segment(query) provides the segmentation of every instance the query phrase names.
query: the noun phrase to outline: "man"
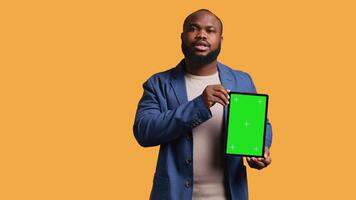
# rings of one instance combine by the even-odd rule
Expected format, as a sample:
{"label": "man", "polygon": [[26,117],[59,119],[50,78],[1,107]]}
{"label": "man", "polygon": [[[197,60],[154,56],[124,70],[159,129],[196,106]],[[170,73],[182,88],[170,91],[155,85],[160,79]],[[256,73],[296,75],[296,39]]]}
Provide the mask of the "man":
{"label": "man", "polygon": [[[242,157],[224,155],[223,151],[224,145],[224,135],[227,124],[227,107],[229,96],[229,91],[256,93],[255,87],[251,78],[247,73],[229,68],[217,61],[221,46],[223,25],[220,19],[209,10],[201,9],[191,14],[185,19],[181,36],[184,58],[175,68],[153,75],[143,84],[144,92],[139,102],[133,128],[134,134],[139,144],[145,147],[160,145],[160,149],[150,199],[159,200],[212,199],[216,200],[225,199],[244,200],[248,198],[246,168],[243,163]],[[245,158],[251,168],[262,169],[270,164],[271,160],[269,148],[272,141],[272,135],[271,124],[266,122],[266,144],[264,158]]]}

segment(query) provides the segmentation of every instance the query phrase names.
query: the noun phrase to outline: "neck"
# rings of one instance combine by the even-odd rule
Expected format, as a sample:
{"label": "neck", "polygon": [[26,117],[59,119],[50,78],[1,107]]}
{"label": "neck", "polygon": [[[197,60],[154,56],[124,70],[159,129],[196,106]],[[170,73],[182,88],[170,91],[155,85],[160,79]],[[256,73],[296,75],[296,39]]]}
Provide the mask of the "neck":
{"label": "neck", "polygon": [[185,60],[185,69],[186,69],[188,73],[199,76],[205,76],[212,75],[217,72],[217,60],[214,60],[213,62],[206,64],[200,64],[194,63],[186,59]]}

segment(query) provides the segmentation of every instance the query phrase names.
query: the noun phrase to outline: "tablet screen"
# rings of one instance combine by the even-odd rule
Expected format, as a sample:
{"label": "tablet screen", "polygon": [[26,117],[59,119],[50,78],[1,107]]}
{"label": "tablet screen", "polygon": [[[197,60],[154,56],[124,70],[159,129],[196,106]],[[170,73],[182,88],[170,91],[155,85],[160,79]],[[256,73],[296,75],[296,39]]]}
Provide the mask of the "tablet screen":
{"label": "tablet screen", "polygon": [[225,150],[226,154],[244,156],[263,157],[264,153],[265,126],[267,117],[268,95],[262,94],[255,94],[234,92],[230,92],[229,95],[230,95],[228,111],[228,124],[226,141]]}

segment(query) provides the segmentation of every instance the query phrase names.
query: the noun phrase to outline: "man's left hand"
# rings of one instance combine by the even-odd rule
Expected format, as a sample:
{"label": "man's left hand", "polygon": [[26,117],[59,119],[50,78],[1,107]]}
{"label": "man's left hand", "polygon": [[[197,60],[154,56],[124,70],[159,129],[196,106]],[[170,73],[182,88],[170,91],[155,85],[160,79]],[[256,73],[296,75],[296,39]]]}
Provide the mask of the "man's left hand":
{"label": "man's left hand", "polygon": [[251,157],[246,157],[246,159],[250,167],[253,168],[260,170],[268,166],[271,162],[270,149],[267,147],[265,147],[264,157],[263,158]]}

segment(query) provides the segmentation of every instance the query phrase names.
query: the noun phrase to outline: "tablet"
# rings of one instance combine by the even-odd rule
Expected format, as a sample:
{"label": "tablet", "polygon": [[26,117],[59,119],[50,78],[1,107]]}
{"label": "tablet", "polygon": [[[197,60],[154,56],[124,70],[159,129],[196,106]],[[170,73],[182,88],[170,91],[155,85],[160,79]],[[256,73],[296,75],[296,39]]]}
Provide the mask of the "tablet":
{"label": "tablet", "polygon": [[225,145],[225,153],[229,155],[234,155],[252,157],[263,157],[264,153],[265,137],[267,115],[268,101],[268,95],[264,94],[243,93],[239,92],[230,92],[229,95],[230,97],[228,107],[228,123],[226,140]]}

